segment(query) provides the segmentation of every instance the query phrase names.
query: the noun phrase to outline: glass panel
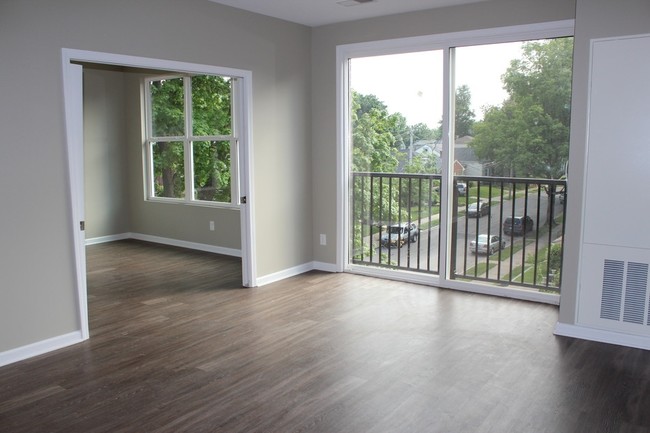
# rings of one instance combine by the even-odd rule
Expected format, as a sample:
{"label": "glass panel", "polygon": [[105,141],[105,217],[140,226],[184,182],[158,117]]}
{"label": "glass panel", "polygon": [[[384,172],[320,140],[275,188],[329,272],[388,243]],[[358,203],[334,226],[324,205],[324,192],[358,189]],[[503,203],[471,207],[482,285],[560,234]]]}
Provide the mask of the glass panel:
{"label": "glass panel", "polygon": [[563,174],[564,165],[568,157],[568,131],[572,44],[570,39],[554,39],[456,48],[456,79],[455,152],[458,162],[464,167],[458,167],[455,174],[480,175],[486,170],[492,175],[514,177],[557,178]]}
{"label": "glass panel", "polygon": [[148,82],[151,97],[152,121],[152,133],[153,137],[172,137],[183,136],[185,131],[184,122],[184,99],[183,78],[173,78]]}
{"label": "glass panel", "polygon": [[350,109],[352,132],[351,236],[352,240],[351,258],[354,263],[435,273],[439,271],[439,201],[441,140],[443,52],[433,51],[350,59]]}
{"label": "glass panel", "polygon": [[193,143],[194,187],[194,199],[206,201],[231,203],[231,198],[230,141],[198,141]]}
{"label": "glass panel", "polygon": [[[563,230],[565,172],[568,159],[573,38],[554,39],[455,48],[455,88],[454,197],[454,210],[457,214],[452,229],[452,264],[455,277],[489,281],[558,290]],[[493,242],[485,242],[493,236],[499,237]]]}
{"label": "glass panel", "polygon": [[185,190],[184,159],[184,146],[182,142],[153,142],[151,146],[153,158],[153,172],[154,176],[153,181],[154,187],[153,196],[158,197],[183,198]]}
{"label": "glass panel", "polygon": [[229,77],[215,76],[196,76],[192,78],[192,100],[193,136],[205,136],[230,135],[232,130],[231,107],[231,89],[232,81]]}

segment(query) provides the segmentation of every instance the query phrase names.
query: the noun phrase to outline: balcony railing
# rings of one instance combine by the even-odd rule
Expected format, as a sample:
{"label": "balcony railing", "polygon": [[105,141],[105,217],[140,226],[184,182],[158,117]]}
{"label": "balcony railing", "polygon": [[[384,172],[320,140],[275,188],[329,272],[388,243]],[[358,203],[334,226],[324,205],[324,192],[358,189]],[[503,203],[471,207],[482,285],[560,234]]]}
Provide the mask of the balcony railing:
{"label": "balcony railing", "polygon": [[449,251],[450,278],[461,280],[476,280],[494,284],[519,286],[559,293],[563,244],[566,185],[565,180],[455,176],[451,214],[450,249],[440,246],[440,175],[369,173],[352,173],[352,262],[356,264],[434,274],[439,274],[441,252]]}

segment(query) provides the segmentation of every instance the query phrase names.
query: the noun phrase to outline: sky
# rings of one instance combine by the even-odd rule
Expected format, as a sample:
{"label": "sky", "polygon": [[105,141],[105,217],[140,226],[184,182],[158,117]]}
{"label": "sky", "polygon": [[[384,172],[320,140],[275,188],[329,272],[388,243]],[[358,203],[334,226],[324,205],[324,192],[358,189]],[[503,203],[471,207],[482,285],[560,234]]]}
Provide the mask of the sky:
{"label": "sky", "polygon": [[[353,58],[350,76],[351,86],[354,90],[362,94],[373,94],[387,105],[389,113],[399,112],[406,117],[408,124],[426,123],[430,128],[437,128],[442,116],[443,64],[442,50],[423,52],[361,58]],[[456,86],[467,84],[470,88],[472,107],[477,120],[482,119],[482,107],[488,105],[500,105],[507,96],[502,87],[501,77],[509,66],[512,59],[519,58],[521,53],[521,42],[456,48]]]}

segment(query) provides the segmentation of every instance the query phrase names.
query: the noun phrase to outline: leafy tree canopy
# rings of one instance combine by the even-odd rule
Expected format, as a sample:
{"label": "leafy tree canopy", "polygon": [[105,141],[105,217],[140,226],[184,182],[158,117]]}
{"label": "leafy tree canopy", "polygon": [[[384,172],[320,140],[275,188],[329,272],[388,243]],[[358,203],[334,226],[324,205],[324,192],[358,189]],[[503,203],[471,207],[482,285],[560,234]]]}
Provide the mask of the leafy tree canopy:
{"label": "leafy tree canopy", "polygon": [[471,109],[471,95],[469,87],[466,85],[462,85],[456,89],[455,106],[455,138],[473,135],[473,126],[475,122],[475,114]]}
{"label": "leafy tree canopy", "polygon": [[[413,126],[409,126],[405,117],[400,113],[389,113],[386,105],[374,95],[364,95],[352,90],[351,111],[353,150],[353,171],[362,172],[396,172],[400,164],[400,156],[404,159],[405,151],[412,142],[435,138],[435,132],[422,123]],[[421,167],[427,166],[419,161],[416,166]],[[408,172],[414,172],[412,169],[404,168]]]}
{"label": "leafy tree canopy", "polygon": [[[473,127],[475,123],[475,114],[473,110],[471,110],[471,93],[468,85],[461,85],[456,89],[455,96],[455,138],[466,136],[473,136]],[[433,133],[435,139],[441,139],[442,135],[442,118],[439,122],[438,127]]]}
{"label": "leafy tree canopy", "polygon": [[[231,80],[227,77],[206,75],[191,77],[192,131],[192,136],[229,136],[232,132],[231,103]],[[226,140],[205,140],[192,142],[193,178],[195,197],[201,200],[229,202],[231,178],[230,165],[230,142]],[[182,137],[186,135],[185,126],[186,122],[185,89],[183,77],[156,80],[150,82],[152,129],[154,137]],[[185,179],[186,171],[184,154],[186,150],[181,141],[160,140],[153,146],[155,196],[183,198],[185,192]]]}
{"label": "leafy tree canopy", "polygon": [[513,60],[502,79],[508,97],[501,106],[492,106],[485,109],[483,121],[474,125],[474,139],[471,143],[478,157],[493,164],[495,175],[526,177],[558,178],[564,173],[564,165],[568,158],[573,38],[562,38],[545,41],[529,42],[523,45],[521,58]]}

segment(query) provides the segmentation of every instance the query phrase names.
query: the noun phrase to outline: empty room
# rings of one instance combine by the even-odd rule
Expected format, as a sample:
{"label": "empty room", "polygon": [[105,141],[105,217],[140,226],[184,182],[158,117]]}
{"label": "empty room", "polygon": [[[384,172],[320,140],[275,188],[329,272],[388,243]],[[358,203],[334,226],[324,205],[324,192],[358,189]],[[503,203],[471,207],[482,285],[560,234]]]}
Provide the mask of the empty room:
{"label": "empty room", "polygon": [[645,199],[650,153],[644,126],[650,107],[647,56],[633,54],[650,50],[650,5],[644,0],[535,0],[318,1],[146,0],[138,2],[7,0],[0,3],[0,128],[3,132],[0,317],[0,431],[190,432],[640,432],[650,430],[650,298]]}

